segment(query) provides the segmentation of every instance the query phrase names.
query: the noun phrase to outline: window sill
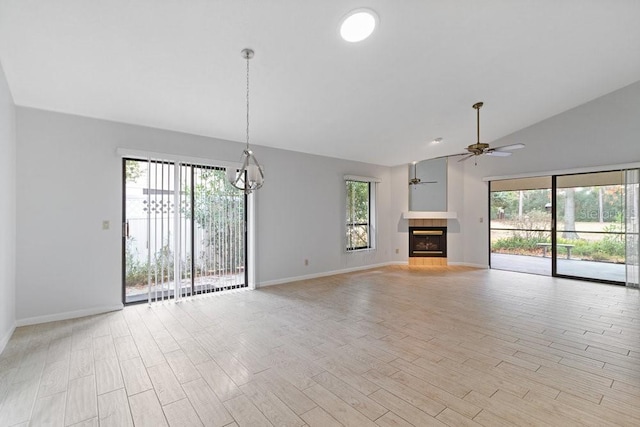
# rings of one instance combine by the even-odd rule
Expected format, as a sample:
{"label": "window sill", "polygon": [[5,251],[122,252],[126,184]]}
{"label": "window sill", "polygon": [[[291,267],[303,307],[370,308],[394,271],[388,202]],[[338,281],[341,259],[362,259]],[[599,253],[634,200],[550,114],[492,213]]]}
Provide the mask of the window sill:
{"label": "window sill", "polygon": [[348,249],[347,248],[346,253],[356,253],[367,252],[371,252],[377,250],[374,248],[362,248],[360,249]]}

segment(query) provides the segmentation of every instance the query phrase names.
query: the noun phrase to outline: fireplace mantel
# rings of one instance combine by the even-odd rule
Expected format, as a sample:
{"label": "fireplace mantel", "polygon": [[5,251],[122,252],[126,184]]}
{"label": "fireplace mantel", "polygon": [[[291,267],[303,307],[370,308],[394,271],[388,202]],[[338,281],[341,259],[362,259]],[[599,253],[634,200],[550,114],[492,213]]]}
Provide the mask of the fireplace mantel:
{"label": "fireplace mantel", "polygon": [[445,211],[407,211],[402,213],[402,217],[405,219],[457,219],[457,212],[449,211],[443,212]]}

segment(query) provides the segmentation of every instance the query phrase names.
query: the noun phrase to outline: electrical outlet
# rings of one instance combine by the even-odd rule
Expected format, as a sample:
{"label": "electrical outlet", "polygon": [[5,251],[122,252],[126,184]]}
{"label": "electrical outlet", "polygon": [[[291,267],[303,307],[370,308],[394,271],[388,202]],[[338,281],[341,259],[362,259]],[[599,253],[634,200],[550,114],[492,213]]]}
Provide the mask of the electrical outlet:
{"label": "electrical outlet", "polygon": [[309,260],[307,259],[304,260],[304,265],[307,266],[309,265]]}
{"label": "electrical outlet", "polygon": [[399,248],[396,248],[395,251],[396,254],[399,254]]}
{"label": "electrical outlet", "polygon": [[102,223],[102,230],[109,230],[110,228],[110,221],[106,220],[103,220]]}
{"label": "electrical outlet", "polygon": [[483,217],[480,217],[479,220],[480,223],[483,223],[484,221]]}

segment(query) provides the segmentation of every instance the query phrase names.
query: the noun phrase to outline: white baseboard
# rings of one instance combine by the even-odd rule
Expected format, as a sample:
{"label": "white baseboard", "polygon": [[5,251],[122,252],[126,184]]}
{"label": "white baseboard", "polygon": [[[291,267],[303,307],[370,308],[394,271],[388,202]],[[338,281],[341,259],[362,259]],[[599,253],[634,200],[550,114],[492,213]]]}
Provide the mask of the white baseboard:
{"label": "white baseboard", "polygon": [[4,336],[0,338],[0,355],[3,352],[12,335],[15,330],[16,326],[15,321],[14,324],[7,332]]}
{"label": "white baseboard", "polygon": [[17,326],[24,326],[36,324],[70,319],[94,315],[123,309],[123,304],[120,304],[112,306],[97,307],[73,311],[41,316],[37,316],[28,318],[20,319],[16,321]]}
{"label": "white baseboard", "polygon": [[307,280],[323,277],[353,272],[378,268],[393,265],[407,265],[407,262],[386,262],[384,263],[374,264],[331,271],[323,272],[300,276],[290,277],[286,278],[260,282],[257,287],[263,287],[287,283],[298,281]]}

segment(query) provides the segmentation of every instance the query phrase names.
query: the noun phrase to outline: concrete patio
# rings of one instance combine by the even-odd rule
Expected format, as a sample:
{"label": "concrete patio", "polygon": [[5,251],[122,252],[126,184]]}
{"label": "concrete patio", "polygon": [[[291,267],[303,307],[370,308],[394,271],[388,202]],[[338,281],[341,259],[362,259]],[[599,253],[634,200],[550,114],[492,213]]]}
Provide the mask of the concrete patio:
{"label": "concrete patio", "polygon": [[[605,262],[598,262],[575,259],[566,259],[563,257],[557,259],[557,272],[558,274],[618,282],[624,283],[626,275],[625,265]],[[491,253],[491,268],[496,269],[529,273],[550,276],[551,274],[551,258],[547,257],[518,255]]]}

